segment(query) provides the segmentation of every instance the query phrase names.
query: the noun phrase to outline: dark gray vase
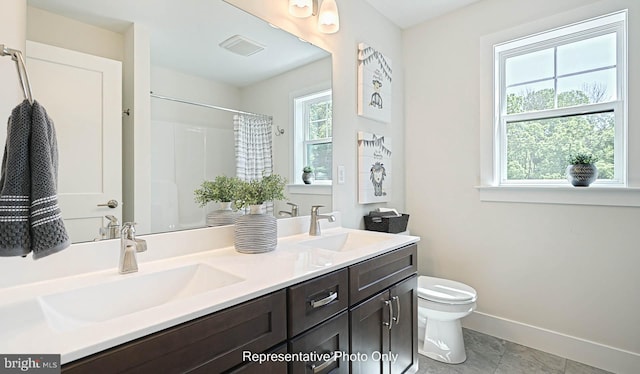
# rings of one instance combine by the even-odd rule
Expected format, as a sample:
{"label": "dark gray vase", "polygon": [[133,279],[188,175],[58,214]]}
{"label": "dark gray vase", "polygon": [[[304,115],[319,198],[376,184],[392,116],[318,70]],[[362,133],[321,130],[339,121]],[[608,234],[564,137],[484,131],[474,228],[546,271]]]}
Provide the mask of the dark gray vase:
{"label": "dark gray vase", "polygon": [[587,187],[597,179],[598,174],[598,170],[595,164],[575,164],[573,165],[569,165],[566,170],[567,178],[572,185],[576,187]]}
{"label": "dark gray vase", "polygon": [[302,177],[303,182],[306,184],[312,184],[314,180],[314,176],[312,172],[303,172]]}

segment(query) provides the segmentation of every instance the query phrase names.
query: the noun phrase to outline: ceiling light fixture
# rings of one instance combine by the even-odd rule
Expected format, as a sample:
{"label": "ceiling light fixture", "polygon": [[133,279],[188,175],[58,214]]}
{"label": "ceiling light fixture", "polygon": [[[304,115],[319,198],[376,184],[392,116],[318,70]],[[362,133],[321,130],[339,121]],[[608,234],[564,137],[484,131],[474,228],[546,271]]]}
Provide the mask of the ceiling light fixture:
{"label": "ceiling light fixture", "polygon": [[[314,15],[318,15],[318,30],[323,33],[329,34],[336,33],[339,29],[339,17],[337,5],[335,0],[289,0],[289,13],[293,16],[300,18],[306,18]],[[322,1],[320,6],[318,11],[318,1]]]}
{"label": "ceiling light fixture", "polygon": [[300,18],[306,18],[311,16],[316,13],[314,11],[315,0],[289,0],[289,12],[292,16]]}

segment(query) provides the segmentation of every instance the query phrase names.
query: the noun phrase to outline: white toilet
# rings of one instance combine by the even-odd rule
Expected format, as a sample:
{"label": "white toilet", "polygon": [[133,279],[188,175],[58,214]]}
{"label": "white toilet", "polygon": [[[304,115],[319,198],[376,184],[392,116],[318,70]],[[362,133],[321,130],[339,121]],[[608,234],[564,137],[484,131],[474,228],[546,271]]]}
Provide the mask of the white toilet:
{"label": "white toilet", "polygon": [[425,276],[418,276],[418,350],[420,354],[442,362],[454,364],[465,362],[466,356],[460,320],[475,310],[477,294],[473,288],[462,283],[450,280]]}

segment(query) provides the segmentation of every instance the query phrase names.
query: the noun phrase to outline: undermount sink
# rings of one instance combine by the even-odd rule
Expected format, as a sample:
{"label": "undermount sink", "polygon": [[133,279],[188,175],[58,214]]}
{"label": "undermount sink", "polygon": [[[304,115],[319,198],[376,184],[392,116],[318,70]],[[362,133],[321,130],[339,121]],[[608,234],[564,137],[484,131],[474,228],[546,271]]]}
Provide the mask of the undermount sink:
{"label": "undermount sink", "polygon": [[300,244],[305,246],[330,250],[335,251],[344,251],[356,249],[376,243],[378,243],[386,240],[386,238],[377,234],[368,232],[349,232],[332,235],[329,235],[314,239],[303,241]]}
{"label": "undermount sink", "polygon": [[189,297],[233,284],[244,280],[236,276],[203,264],[194,264],[146,274],[136,274],[132,276],[124,276],[120,279],[90,286],[43,296],[37,298],[50,326],[56,330],[63,331],[70,330],[94,323],[101,322]]}

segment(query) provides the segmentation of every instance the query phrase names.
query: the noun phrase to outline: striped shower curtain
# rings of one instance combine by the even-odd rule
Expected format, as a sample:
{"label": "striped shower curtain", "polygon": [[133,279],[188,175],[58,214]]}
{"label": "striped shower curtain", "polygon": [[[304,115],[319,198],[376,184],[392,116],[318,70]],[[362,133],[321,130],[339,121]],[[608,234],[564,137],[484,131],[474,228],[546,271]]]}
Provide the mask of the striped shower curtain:
{"label": "striped shower curtain", "polygon": [[[234,116],[235,153],[236,159],[236,176],[242,180],[246,181],[260,179],[264,176],[272,175],[272,118],[240,114]],[[273,213],[273,202],[265,203],[268,213]]]}

